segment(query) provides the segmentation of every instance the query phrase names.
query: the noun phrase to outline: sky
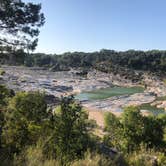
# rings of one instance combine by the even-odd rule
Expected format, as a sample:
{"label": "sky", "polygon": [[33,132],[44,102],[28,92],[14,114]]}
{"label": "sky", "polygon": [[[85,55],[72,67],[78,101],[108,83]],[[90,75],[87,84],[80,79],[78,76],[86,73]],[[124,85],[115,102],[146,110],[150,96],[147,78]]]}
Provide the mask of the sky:
{"label": "sky", "polygon": [[39,36],[39,42],[37,47],[36,52],[53,53],[57,53],[58,54],[66,52],[80,51],[89,52],[98,51],[102,49],[110,49],[120,51],[132,49],[141,50],[146,50],[157,49],[166,50],[166,0],[23,0],[26,1],[30,1],[36,3],[42,3],[42,12],[44,12],[46,20],[45,26],[41,28],[41,32]]}

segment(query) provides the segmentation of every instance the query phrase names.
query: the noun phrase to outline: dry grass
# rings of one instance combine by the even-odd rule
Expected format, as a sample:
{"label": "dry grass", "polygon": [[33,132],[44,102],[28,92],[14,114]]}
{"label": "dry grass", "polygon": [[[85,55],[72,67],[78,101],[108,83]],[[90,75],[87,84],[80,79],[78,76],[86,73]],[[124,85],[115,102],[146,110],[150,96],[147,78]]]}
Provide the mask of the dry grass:
{"label": "dry grass", "polygon": [[[102,128],[104,128],[104,114],[107,112],[99,110],[98,110],[91,108],[87,107],[86,106],[85,111],[86,109],[89,115],[89,119],[95,120],[98,126]],[[119,117],[121,114],[120,112],[106,111],[109,112],[110,112]]]}
{"label": "dry grass", "polygon": [[91,119],[95,120],[98,126],[102,128],[104,127],[104,113],[99,111],[88,111],[89,117],[89,119]]}

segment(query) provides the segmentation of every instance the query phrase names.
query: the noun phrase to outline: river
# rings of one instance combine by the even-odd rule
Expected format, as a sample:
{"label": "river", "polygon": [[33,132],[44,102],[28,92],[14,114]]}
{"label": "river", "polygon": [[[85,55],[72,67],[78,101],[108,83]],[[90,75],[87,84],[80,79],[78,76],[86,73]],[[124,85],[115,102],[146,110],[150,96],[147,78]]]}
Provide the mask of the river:
{"label": "river", "polygon": [[[83,106],[101,111],[110,111],[116,113],[123,112],[123,107],[131,105],[140,105],[144,104],[151,103],[156,100],[156,96],[148,90],[145,90],[137,84],[133,83],[129,80],[124,80],[126,79],[120,78],[117,74],[116,76],[96,71],[89,71],[87,77],[83,77],[75,74],[74,70],[58,72],[53,72],[46,70],[41,69],[43,68],[33,68],[10,66],[3,66],[1,67],[6,73],[1,80],[0,84],[5,84],[9,88],[13,89],[16,91],[41,91],[55,96],[60,97],[64,95],[76,94],[76,99],[80,100]],[[165,86],[161,86],[162,88],[161,92],[165,95]],[[158,83],[156,88],[159,88],[160,83]]]}

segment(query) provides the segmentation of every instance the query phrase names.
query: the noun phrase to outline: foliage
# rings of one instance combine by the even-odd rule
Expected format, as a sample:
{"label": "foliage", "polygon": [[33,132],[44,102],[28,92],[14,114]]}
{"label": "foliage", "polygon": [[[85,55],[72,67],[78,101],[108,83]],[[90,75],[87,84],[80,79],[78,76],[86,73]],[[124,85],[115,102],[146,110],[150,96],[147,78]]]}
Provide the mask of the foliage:
{"label": "foliage", "polygon": [[8,90],[5,86],[1,85],[0,86],[0,149],[2,145],[2,131],[5,121],[4,122],[5,117],[4,116],[6,108],[7,107],[9,98],[11,98],[14,94],[14,92],[10,90]]}
{"label": "foliage", "polygon": [[105,130],[106,132],[107,130],[108,134],[104,136],[104,143],[109,146],[115,147],[120,150],[121,146],[122,135],[121,134],[122,130],[122,126],[118,117],[117,118],[114,114],[110,113],[106,113],[104,116]]}
{"label": "foliage", "polygon": [[[79,103],[76,102],[72,96],[68,98],[63,98],[59,107],[53,112],[52,110],[48,110],[45,100],[44,94],[37,92],[18,92],[15,96],[11,98],[7,104],[6,110],[1,117],[3,124],[1,128],[2,130],[2,143],[2,147],[0,147],[0,154],[5,154],[9,156],[9,160],[12,161],[14,156],[23,158],[17,161],[22,163],[22,160],[27,160],[27,164],[32,162],[32,166],[40,157],[46,160],[44,161],[52,162],[50,159],[51,157],[54,162],[58,161],[60,165],[66,165],[72,161],[79,158],[83,157],[85,151],[93,146],[91,136],[90,138],[89,132],[94,125],[88,120],[88,116],[82,108]],[[35,150],[31,149],[38,143],[36,142],[43,142],[39,145],[42,145],[36,160],[32,160],[30,153]],[[31,158],[24,158],[21,154],[25,152],[27,156]],[[2,160],[3,161],[7,160],[4,157]],[[28,148],[30,152],[26,150]]]}
{"label": "foliage", "polygon": [[144,126],[143,133],[144,131],[143,136],[143,140],[147,147],[150,148],[154,148],[158,149],[162,148],[162,149],[166,148],[166,142],[164,142],[164,128],[166,127],[166,123],[164,123],[164,119],[163,118],[153,117],[155,116],[151,116],[147,117],[144,117],[144,123],[143,121]]}
{"label": "foliage", "polygon": [[[27,60],[32,62],[32,66],[45,66],[49,67],[54,70],[64,70],[72,68],[70,67],[76,68],[74,67],[93,68],[106,72],[123,73],[124,73],[126,68],[131,69],[138,70],[142,70],[154,72],[157,72],[161,74],[166,71],[166,51],[153,50],[149,51],[139,51],[131,50],[123,52],[118,52],[111,50],[102,50],[98,52],[87,53],[81,52],[76,52],[70,53],[70,52],[59,55],[54,54],[56,55],[38,54],[31,54],[30,58],[29,56]],[[127,70],[126,73],[132,77],[135,71],[131,70]]]}
{"label": "foliage", "polygon": [[53,132],[51,135],[46,148],[46,152],[48,155],[51,150],[52,152],[52,156],[56,158],[60,161],[62,165],[82,156],[89,146],[90,142],[90,138],[88,132],[88,116],[85,111],[83,111],[80,105],[74,101],[73,97],[68,97],[70,98],[62,98],[61,104],[58,110],[55,111],[54,119]]}
{"label": "foliage", "polygon": [[142,142],[143,132],[143,127],[144,129],[143,122],[143,117],[140,112],[140,110],[136,107],[131,106],[126,108],[125,107],[124,114],[123,112],[121,122],[123,126],[123,131],[124,145],[127,149],[128,152],[134,150],[132,149],[136,149],[138,145]]}
{"label": "foliage", "polygon": [[7,89],[5,86],[1,85],[0,86],[0,109],[1,109],[5,106],[7,106],[9,98],[12,98],[10,97],[14,96],[14,91],[12,90]]}
{"label": "foliage", "polygon": [[[40,12],[41,8],[41,5],[39,4],[30,3],[26,3],[20,0],[19,1],[13,0],[1,0],[0,3],[0,29],[1,33],[0,44],[2,47],[6,47],[14,49],[16,48],[20,48],[34,50],[37,44],[37,37],[39,33],[39,29],[38,28],[44,24],[44,17],[43,13]],[[10,37],[5,37],[8,35]]]}
{"label": "foliage", "polygon": [[[103,155],[95,153],[89,153],[89,152],[85,154],[85,158],[77,161],[75,161],[70,165],[75,166],[86,166],[84,165],[89,166],[114,166],[121,165],[120,162],[122,162],[124,164],[124,162],[119,160],[121,159],[118,158],[113,160],[112,160],[109,158]],[[126,165],[124,165],[122,165],[124,166]]]}
{"label": "foliage", "polygon": [[[140,70],[155,73],[164,76],[165,79],[164,73],[166,72],[166,51],[155,50],[147,51],[140,51],[132,50],[121,52],[110,50],[102,50],[98,52],[87,53],[81,52],[74,52],[70,53],[70,52],[58,55],[57,54],[51,55],[53,54],[36,53],[27,55],[20,51],[15,53],[14,53],[12,61],[13,64],[20,64],[28,66],[35,66],[46,67],[53,71],[69,70],[71,68],[82,68],[86,71],[92,68],[100,71],[107,72],[111,72],[115,74],[119,74],[122,76],[126,76],[130,79],[134,81],[141,80],[143,72],[140,72]],[[0,58],[1,56],[0,63],[2,64],[8,64],[11,56],[4,50],[7,48],[1,49]],[[139,72],[135,72],[134,70],[139,70]],[[82,72],[85,73],[87,72]]]}
{"label": "foliage", "polygon": [[160,150],[164,150],[166,146],[166,142],[164,140],[164,134],[166,125],[165,120],[165,115],[164,117],[148,116],[147,117],[142,115],[139,109],[139,107],[135,107],[132,106],[125,108],[124,112],[122,115],[121,120],[110,113],[106,115],[105,120],[105,128],[108,133],[105,137],[105,142],[111,144],[111,143],[117,148],[126,152],[130,153],[135,150],[139,149],[141,144],[145,144],[147,149],[152,148],[154,148]]}
{"label": "foliage", "polygon": [[139,151],[136,151],[130,154],[125,155],[125,159],[128,164],[128,165],[133,166],[152,166],[156,165],[161,166],[165,166],[166,162],[166,156],[163,154],[165,153],[157,152],[156,151],[152,149],[150,150],[146,150],[146,148],[142,147],[141,148]]}
{"label": "foliage", "polygon": [[23,117],[24,115],[27,120],[35,121],[33,122],[37,123],[41,123],[43,119],[47,118],[48,114],[46,110],[47,109],[47,105],[44,98],[44,94],[43,94],[39,92],[20,92],[15,96],[13,97],[9,104],[8,109],[11,112],[15,112],[20,113]]}
{"label": "foliage", "polygon": [[[105,127],[104,144],[101,143],[109,149],[113,147],[124,153],[123,155],[119,153],[112,158],[101,149],[101,144],[92,133],[94,126],[95,128],[94,121],[93,123],[88,120],[88,116],[85,110],[83,110],[79,102],[75,101],[73,97],[68,97],[62,98],[60,105],[55,110],[47,109],[44,94],[37,92],[22,92],[18,93],[14,96],[8,89],[1,85],[1,100],[5,102],[1,102],[0,121],[1,128],[0,139],[0,155],[1,165],[17,165],[34,166],[39,165],[43,166],[62,165],[100,165],[106,166],[112,165],[123,166],[127,165],[140,166],[148,165],[151,166],[154,161],[158,163],[159,166],[163,166],[166,161],[165,155],[166,144],[166,140],[164,136],[166,132],[166,115],[152,116],[143,116],[138,107],[128,106],[120,118],[110,113],[105,114]],[[144,148],[142,151],[142,144]]]}
{"label": "foliage", "polygon": [[19,152],[26,146],[34,143],[40,138],[38,137],[44,134],[42,129],[44,129],[44,126],[47,121],[47,119],[45,119],[49,117],[49,114],[46,109],[46,104],[44,100],[44,96],[38,92],[30,93],[23,92],[19,93],[10,100],[8,108],[6,113],[5,114],[5,123],[3,129],[2,137],[4,143],[11,153]]}
{"label": "foliage", "polygon": [[23,152],[19,155],[16,155],[14,158],[14,166],[18,166],[22,165],[27,166],[58,166],[59,164],[57,160],[53,159],[47,159],[43,153],[43,150],[41,144],[38,143],[37,145],[28,147],[26,150],[22,151]]}
{"label": "foliage", "polygon": [[[39,166],[37,165],[44,166],[59,166],[60,164],[60,162],[57,158],[56,160],[51,158],[49,159],[46,158],[42,151],[42,146],[39,144],[35,145],[37,146],[32,146],[25,150],[21,155],[17,156],[15,156],[14,162],[14,166],[18,166],[22,165],[27,166]],[[110,158],[98,153],[94,152],[93,153],[88,151],[89,152],[86,152],[83,158],[78,160],[76,160],[70,163],[65,163],[66,165],[71,166],[110,166],[123,166],[127,165],[126,163],[122,158],[118,157],[112,160]]]}

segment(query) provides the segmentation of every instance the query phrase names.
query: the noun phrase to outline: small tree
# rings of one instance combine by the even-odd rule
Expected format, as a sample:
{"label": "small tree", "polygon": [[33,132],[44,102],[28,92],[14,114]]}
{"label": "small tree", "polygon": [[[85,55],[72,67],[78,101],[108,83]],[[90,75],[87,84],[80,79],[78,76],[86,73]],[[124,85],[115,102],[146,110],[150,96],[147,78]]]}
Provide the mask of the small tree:
{"label": "small tree", "polygon": [[19,152],[27,145],[29,145],[35,143],[39,138],[41,136],[45,134],[42,130],[45,124],[49,119],[49,114],[47,111],[47,106],[44,99],[44,95],[38,92],[28,93],[24,92],[20,92],[14,97],[10,100],[7,112],[5,114],[5,123],[3,131],[3,139],[4,143],[9,149],[11,153],[15,152]]}
{"label": "small tree", "polygon": [[143,116],[140,111],[138,107],[131,106],[126,108],[125,107],[123,114],[122,114],[120,119],[116,117],[112,114],[110,113],[106,114],[105,121],[105,128],[108,133],[105,137],[105,141],[109,142],[109,144],[115,147],[128,152],[128,153],[132,152],[141,148],[141,144],[145,145],[147,149],[151,149],[153,148],[166,151],[165,150],[166,145],[166,141],[164,139],[164,132],[166,124],[166,117],[165,115],[157,117],[155,116]]}
{"label": "small tree", "polygon": [[120,119],[113,114],[109,112],[110,113],[106,113],[104,117],[105,128],[105,132],[106,130],[108,134],[107,133],[104,137],[104,141],[107,145],[115,147],[119,149],[121,148],[122,140],[122,134],[123,130],[122,125],[120,122]]}
{"label": "small tree", "polygon": [[88,125],[87,121],[88,119],[88,115],[82,109],[79,103],[76,103],[72,97],[66,98],[67,97],[63,98],[62,99],[60,106],[55,110],[54,121],[55,119],[54,126],[54,130],[52,135],[48,142],[47,146],[51,145],[50,146],[51,150],[53,145],[54,147],[53,152],[55,155],[54,157],[58,158],[61,162],[62,166],[73,160],[77,158],[82,156],[87,149],[89,144],[89,140],[88,129],[87,130]]}
{"label": "small tree", "polygon": [[142,116],[140,111],[137,107],[132,106],[125,108],[125,109],[122,115],[121,122],[123,126],[123,133],[124,145],[128,152],[129,152],[139,147],[140,144],[143,140],[143,128],[144,130],[143,116]]}
{"label": "small tree", "polygon": [[152,116],[148,116],[150,117],[144,117],[144,138],[143,138],[145,145],[146,143],[147,148],[153,148],[160,149],[162,146],[162,149],[166,149],[166,142],[164,142],[164,130],[166,126],[166,125],[163,120],[164,120],[164,119]]}

